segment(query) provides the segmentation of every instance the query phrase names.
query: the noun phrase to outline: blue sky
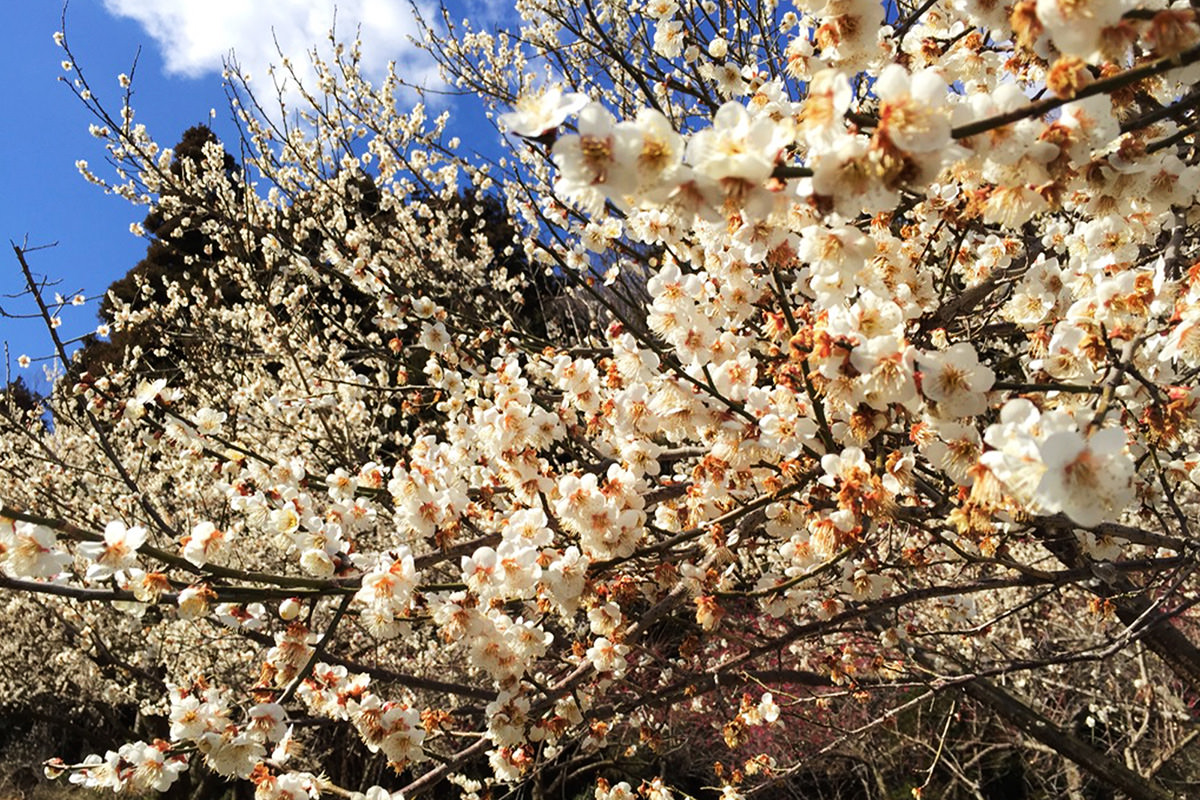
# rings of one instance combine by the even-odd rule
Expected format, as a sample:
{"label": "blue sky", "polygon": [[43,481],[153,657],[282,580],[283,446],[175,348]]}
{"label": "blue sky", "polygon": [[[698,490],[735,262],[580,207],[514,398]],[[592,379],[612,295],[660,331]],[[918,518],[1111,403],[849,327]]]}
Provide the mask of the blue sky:
{"label": "blue sky", "polygon": [[[10,0],[0,4],[0,24],[6,32],[6,47],[0,49],[0,64],[9,78],[0,92],[6,111],[0,118],[0,232],[5,240],[0,256],[0,295],[20,293],[24,280],[7,240],[32,246],[55,245],[28,255],[35,273],[62,282],[53,290],[69,296],[79,291],[93,299],[143,257],[146,243],[129,233],[129,223],[140,221],[146,212],[83,181],[74,164],[85,158],[99,172],[105,156],[101,144],[87,133],[91,115],[58,78],[71,76],[60,67],[65,53],[53,43],[53,34],[61,28],[62,8],[53,0]],[[233,50],[243,68],[265,79],[266,63],[278,60],[273,38],[295,59],[327,33],[334,0],[281,0],[269,3],[221,0],[72,0],[67,12],[66,36],[97,96],[115,112],[120,106],[116,75],[129,71],[140,46],[133,96],[137,117],[164,147],[173,145],[188,126],[209,122],[210,108],[218,110],[213,126],[219,134],[228,132],[225,98],[219,75],[222,56]],[[352,31],[361,20],[368,72],[382,70],[387,60],[412,57],[406,37],[413,27],[407,0],[340,0],[337,4],[338,31]],[[52,354],[52,346],[40,322],[0,318],[0,343],[7,344],[9,372],[44,390],[43,361],[21,370],[16,361],[23,353],[35,359]],[[96,301],[64,310],[61,332],[68,339],[94,330]],[[0,297],[0,306],[6,313],[29,313],[35,309],[28,300]],[[408,74],[423,67],[415,62]]]}

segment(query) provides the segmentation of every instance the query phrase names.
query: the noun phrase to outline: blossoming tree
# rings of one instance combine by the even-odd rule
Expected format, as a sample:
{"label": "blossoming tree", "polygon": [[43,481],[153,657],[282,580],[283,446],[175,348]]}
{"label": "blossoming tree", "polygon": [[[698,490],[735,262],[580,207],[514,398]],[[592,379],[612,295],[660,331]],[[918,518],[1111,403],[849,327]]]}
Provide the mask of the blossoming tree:
{"label": "blossoming tree", "polygon": [[[115,173],[84,175],[205,237],[193,269],[236,288],[216,296],[168,282],[167,301],[113,308],[118,327],[155,319],[163,353],[132,348],[103,374],[69,370],[49,400],[54,430],[12,419],[2,443],[0,567],[10,615],[45,606],[80,634],[58,659],[92,676],[103,697],[138,704],[149,734],[77,763],[48,765],[86,787],[165,791],[182,775],[206,770],[255,784],[256,798],[417,795],[451,784],[468,797],[523,783],[535,798],[591,785],[597,798],[766,795],[842,758],[873,795],[938,788],[949,796],[996,796],[995,751],[1038,796],[1063,796],[1092,782],[1136,798],[1169,798],[1195,776],[1192,720],[1200,663],[1192,606],[1198,596],[1200,295],[1196,263],[1199,22],[1190,4],[1129,0],[751,3],[521,0],[519,30],[488,34],[445,16],[426,41],[451,85],[482,98],[508,154],[493,161],[475,155],[451,115],[397,110],[398,76],[373,89],[358,73],[356,49],[338,49],[295,114],[265,114],[234,69],[229,78],[244,163],[231,171],[218,144],[176,165],[124,107],[111,117],[78,72],[75,89],[96,115]],[[390,771],[341,785],[295,747],[318,725],[352,730]],[[454,197],[492,198],[515,221],[511,241],[497,243]],[[148,376],[145,363],[170,353],[172,378]],[[15,252],[36,295],[31,253]],[[516,256],[531,269],[496,268]],[[48,324],[58,311],[37,295]]]}

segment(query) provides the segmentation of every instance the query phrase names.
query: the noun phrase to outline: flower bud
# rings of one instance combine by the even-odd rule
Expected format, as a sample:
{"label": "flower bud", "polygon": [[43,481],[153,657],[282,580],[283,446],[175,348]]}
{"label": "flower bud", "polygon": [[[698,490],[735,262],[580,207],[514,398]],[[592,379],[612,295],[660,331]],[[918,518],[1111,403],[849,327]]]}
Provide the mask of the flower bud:
{"label": "flower bud", "polygon": [[298,598],[292,597],[281,602],[279,608],[279,615],[285,621],[293,621],[299,614],[301,609],[301,605]]}

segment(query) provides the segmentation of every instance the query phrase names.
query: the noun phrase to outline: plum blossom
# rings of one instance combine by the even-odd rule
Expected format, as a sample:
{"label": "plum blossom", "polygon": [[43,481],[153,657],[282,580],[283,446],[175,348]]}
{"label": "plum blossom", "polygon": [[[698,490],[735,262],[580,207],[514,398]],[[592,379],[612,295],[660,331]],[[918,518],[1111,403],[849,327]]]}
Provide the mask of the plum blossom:
{"label": "plum blossom", "polygon": [[23,521],[0,519],[0,564],[8,575],[15,578],[48,578],[61,573],[72,560],[69,554],[58,548],[56,532],[48,527]]}
{"label": "plum blossom", "polygon": [[604,636],[612,636],[622,622],[623,616],[619,605],[613,602],[609,602],[589,609],[588,616],[590,628],[593,634]]}
{"label": "plum blossom", "polygon": [[595,788],[594,795],[594,800],[634,800],[639,796],[634,791],[632,786],[627,781],[622,781],[614,785],[610,785],[607,781],[603,781]]}
{"label": "plum blossom", "polygon": [[1079,56],[1090,61],[1096,56],[1101,48],[1101,35],[1104,29],[1116,25],[1120,20],[1122,13],[1133,6],[1123,0],[1037,0],[1036,7],[1037,16],[1057,48],[1065,54]]}
{"label": "plum blossom", "polygon": [[851,219],[863,212],[874,213],[890,208],[898,196],[898,190],[887,185],[880,177],[875,151],[869,148],[869,141],[863,136],[841,136],[832,148],[816,156],[812,184],[813,192],[832,198],[835,208],[843,217]]}
{"label": "plum blossom", "polygon": [[619,678],[623,676],[627,668],[627,662],[626,657],[630,651],[629,646],[613,642],[605,637],[598,637],[587,651],[586,659],[598,672],[611,674],[613,678]]}
{"label": "plum blossom", "polygon": [[114,520],[106,525],[102,542],[84,542],[78,546],[77,551],[80,555],[92,562],[89,566],[85,578],[90,581],[101,581],[135,566],[137,550],[145,543],[147,535],[145,529],[138,526],[128,527],[122,522]]}
{"label": "plum blossom", "polygon": [[1106,521],[1116,521],[1134,498],[1134,463],[1126,449],[1126,432],[1120,427],[1103,428],[1089,434],[1080,433],[1077,422],[1063,411],[1041,413],[1028,400],[1018,399],[1007,402],[1001,413],[1000,422],[989,427],[984,438],[991,448],[979,460],[1029,512],[1041,514],[1064,513],[1081,526],[1092,527]]}
{"label": "plum blossom", "polygon": [[125,404],[125,415],[132,419],[137,419],[144,415],[146,406],[156,402],[167,385],[166,379],[159,379],[152,381],[139,381],[134,394]]}
{"label": "plum blossom", "polygon": [[988,426],[983,439],[990,448],[980,456],[979,462],[991,472],[1017,501],[1034,513],[1040,513],[1043,507],[1034,496],[1045,470],[1040,453],[1039,442],[1056,431],[1074,429],[1074,422],[1069,416],[1061,413],[1042,414],[1032,402],[1021,397],[1007,402],[1001,410],[998,423]]}
{"label": "plum blossom", "polygon": [[[321,782],[319,778],[309,773],[289,773],[276,775],[266,774],[251,776],[256,785],[255,800],[319,800],[321,793]],[[278,758],[272,760],[278,762]]]}
{"label": "plum blossom", "polygon": [[620,557],[630,554],[642,538],[645,519],[644,500],[637,490],[641,483],[639,477],[615,464],[609,468],[603,486],[593,472],[580,477],[569,475],[560,480],[557,491],[559,497],[554,508],[563,523],[580,536],[579,546],[585,556],[601,558]]}
{"label": "plum blossom", "polygon": [[392,552],[382,554],[374,566],[361,579],[361,586],[354,599],[355,603],[366,607],[379,616],[379,623],[391,631],[399,632],[389,625],[395,618],[407,615],[415,591],[418,585],[420,576],[414,565],[414,559],[408,547],[400,546]]}
{"label": "plum blossom", "polygon": [[548,527],[549,522],[544,510],[537,508],[530,508],[516,510],[506,521],[504,533],[505,539],[526,544],[534,549],[549,546],[553,539],[553,534]]}
{"label": "plum blossom", "polygon": [[962,486],[973,485],[974,479],[971,469],[975,464],[981,452],[981,443],[979,434],[975,427],[951,421],[939,421],[936,426],[935,438],[923,447],[926,454],[930,461],[946,471],[947,475],[958,484]]}
{"label": "plum blossom", "polygon": [[162,594],[170,590],[171,586],[165,574],[160,572],[146,572],[136,567],[130,567],[125,574],[123,580],[119,580],[120,587],[132,592],[139,603],[157,603]]}
{"label": "plum blossom", "polygon": [[909,75],[900,65],[889,65],[880,74],[873,90],[880,99],[880,118],[878,134],[902,150],[914,153],[930,153],[944,148],[950,141],[951,124],[946,105],[948,90],[945,80],[935,71],[927,69]]}
{"label": "plum blossom", "polygon": [[216,772],[227,777],[248,778],[255,767],[266,755],[265,747],[259,739],[237,726],[230,726],[221,731],[211,731],[203,733],[195,740],[198,751],[204,755],[206,763]]}
{"label": "plum blossom", "polygon": [[421,723],[419,712],[404,702],[385,700],[372,693],[366,693],[361,701],[351,703],[349,709],[350,719],[363,736],[364,741],[372,752],[383,752],[391,763],[402,764],[426,760],[422,747],[426,733]]}
{"label": "plum blossom", "polygon": [[588,558],[582,554],[576,546],[572,545],[567,548],[543,570],[543,581],[554,603],[567,615],[573,614],[580,602],[581,594],[586,582],[586,573]]}
{"label": "plum blossom", "polygon": [[1164,361],[1178,360],[1189,367],[1195,368],[1200,365],[1200,317],[1195,306],[1190,306],[1184,316],[1171,330],[1167,337],[1166,343],[1158,357]]}
{"label": "plum blossom", "polygon": [[209,686],[198,692],[179,686],[169,685],[170,705],[169,719],[171,740],[176,742],[194,740],[206,732],[222,730],[230,725],[230,713],[228,692]]}
{"label": "plum blossom", "polygon": [[186,587],[179,592],[177,602],[180,619],[196,619],[207,614],[209,606],[214,594],[210,588],[201,584]]}
{"label": "plum blossom", "polygon": [[214,615],[218,621],[230,628],[236,629],[240,628],[251,631],[262,629],[267,623],[266,607],[260,603],[251,603],[243,605],[234,603],[220,603],[214,610]]}
{"label": "plum blossom", "polygon": [[772,693],[766,691],[761,698],[757,709],[758,715],[764,724],[772,725],[778,720],[780,713],[779,707],[775,701]]}
{"label": "plum blossom", "polygon": [[1113,112],[1111,99],[1104,95],[1097,95],[1070,102],[1062,110],[1061,123],[1076,133],[1078,144],[1085,145],[1087,149],[1081,148],[1076,160],[1085,161],[1091,150],[1100,150],[1118,137],[1121,133],[1119,124]]}
{"label": "plum blossom", "polygon": [[670,19],[664,16],[656,22],[653,43],[654,51],[665,58],[674,58],[679,56],[683,51],[685,31],[682,21]]}
{"label": "plum blossom", "polygon": [[996,380],[993,371],[980,363],[974,347],[970,343],[962,342],[943,350],[917,354],[917,364],[922,372],[921,391],[929,399],[935,402],[938,414],[945,417],[966,417],[982,413],[987,407],[986,393]]}
{"label": "plum blossom", "polygon": [[859,567],[844,578],[842,584],[842,591],[856,600],[875,600],[881,598],[890,587],[891,581],[885,576],[872,571]]}
{"label": "plum blossom", "polygon": [[537,624],[519,617],[515,620],[498,609],[493,608],[482,614],[477,612],[461,614],[466,618],[465,626],[469,645],[468,654],[470,662],[490,675],[502,685],[509,685],[529,670],[533,661],[543,655],[554,639],[553,635],[543,629]]}
{"label": "plum blossom", "polygon": [[1035,491],[1036,496],[1046,510],[1060,510],[1081,526],[1092,527],[1104,521],[1117,519],[1133,498],[1132,478],[1134,469],[1133,462],[1125,451],[1126,437],[1122,428],[1104,428],[1086,438],[1075,431],[1060,431],[1048,437],[1039,448],[1045,471]]}
{"label": "plum blossom", "polygon": [[1030,363],[1030,368],[1043,370],[1055,379],[1088,383],[1095,379],[1096,373],[1084,345],[1091,337],[1089,333],[1077,325],[1064,321],[1056,325],[1045,356]]}
{"label": "plum blossom", "polygon": [[221,427],[228,417],[227,413],[208,408],[201,408],[194,416],[194,421],[197,432],[202,435],[212,435],[220,432]]}
{"label": "plum blossom", "polygon": [[286,723],[287,714],[283,707],[276,703],[260,703],[249,709],[247,714],[248,720],[248,730],[258,734],[268,741],[279,741],[288,733],[288,727]]}
{"label": "plum blossom", "polygon": [[884,12],[882,4],[869,0],[829,0],[817,7],[816,20],[819,24],[812,35],[823,59],[827,59],[839,67],[854,71],[863,68],[868,57],[876,55],[876,39],[884,25]]}
{"label": "plum blossom", "polygon": [[586,95],[572,92],[564,93],[561,85],[555,84],[533,92],[524,93],[517,98],[513,111],[500,115],[498,121],[510,132],[526,138],[538,138],[558,128],[566,118],[582,109],[588,102]]}
{"label": "plum blossom", "polygon": [[712,127],[700,131],[692,136],[687,146],[687,157],[696,170],[707,177],[717,180],[733,179],[754,184],[763,182],[770,176],[781,150],[794,139],[794,126],[763,116],[753,116],[742,103],[730,101],[721,106],[714,117]]}
{"label": "plum blossom", "polygon": [[555,142],[552,152],[554,161],[560,172],[556,187],[562,194],[576,200],[594,212],[599,211],[596,203],[604,197],[621,198],[637,185],[636,162],[640,148],[639,138],[634,130],[617,124],[610,113],[600,104],[591,102],[579,112],[578,133],[561,137]]}
{"label": "plum blossom", "polygon": [[184,537],[183,543],[184,547],[183,554],[184,558],[197,567],[203,566],[214,556],[223,551],[227,540],[226,533],[217,529],[213,523],[208,521],[204,521],[195,525],[189,535]]}
{"label": "plum blossom", "polygon": [[848,76],[840,70],[826,69],[818,72],[813,76],[807,99],[801,110],[797,138],[806,142],[813,152],[822,153],[829,151],[846,137],[846,124],[844,116],[853,102],[853,94]]}
{"label": "plum blossom", "polygon": [[119,794],[143,794],[151,792],[166,792],[189,765],[188,757],[182,754],[168,755],[170,744],[157,739],[152,743],[138,741],[123,745],[116,751],[108,751],[104,757],[89,755],[83,762],[83,768],[72,773],[70,781],[85,788],[110,790]]}
{"label": "plum blossom", "polygon": [[646,108],[639,111],[634,121],[620,124],[623,128],[632,131],[636,136],[639,144],[636,156],[636,163],[639,194],[654,193],[660,196],[664,190],[673,190],[676,185],[672,179],[679,175],[686,142],[661,111]]}

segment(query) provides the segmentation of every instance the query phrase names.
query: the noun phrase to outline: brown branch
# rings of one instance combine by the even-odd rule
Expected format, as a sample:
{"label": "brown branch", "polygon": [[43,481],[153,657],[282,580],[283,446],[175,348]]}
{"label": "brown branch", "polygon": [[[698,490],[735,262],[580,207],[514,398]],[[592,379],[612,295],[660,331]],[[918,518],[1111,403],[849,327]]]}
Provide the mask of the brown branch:
{"label": "brown branch", "polygon": [[[347,580],[326,580],[294,576],[285,576],[240,570],[235,568],[212,565],[198,567],[185,559],[150,545],[142,545],[137,552],[157,560],[170,567],[180,569],[202,577],[212,577],[251,582],[272,584],[278,586],[317,590],[331,594],[357,591],[358,578]],[[65,520],[28,513],[0,503],[0,517],[28,522],[54,529],[74,540],[93,542],[104,541],[103,535],[83,528]]]}
{"label": "brown branch", "polygon": [[353,595],[346,595],[336,610],[333,618],[330,622],[321,638],[316,642],[312,652],[305,663],[276,701],[281,705],[287,702],[307,677],[327,646],[331,643],[337,628],[345,614],[353,598]]}
{"label": "brown branch", "polygon": [[136,602],[137,599],[131,591],[104,589],[93,589],[53,583],[16,579],[0,574],[0,588],[23,593],[55,596],[90,602],[111,602],[115,601]]}
{"label": "brown branch", "polygon": [[1072,98],[1051,97],[1031,103],[1023,107],[954,128],[951,132],[952,139],[964,139],[1028,118],[1038,117],[1071,101],[1108,93],[1128,86],[1146,78],[1155,76],[1200,61],[1200,45],[1196,45],[1173,56],[1164,57],[1100,80],[1078,90]]}
{"label": "brown branch", "polygon": [[1013,695],[987,680],[978,678],[964,682],[961,689],[969,697],[992,710],[1004,719],[1063,757],[1073,762],[1109,787],[1119,789],[1135,800],[1173,800],[1174,796],[1151,779],[1142,776],[1096,750],[1079,738],[1067,732]]}
{"label": "brown branch", "polygon": [[[1130,635],[1139,639],[1166,664],[1169,669],[1189,685],[1200,685],[1200,650],[1182,631],[1169,623],[1173,615],[1158,611],[1159,602],[1152,603],[1145,595],[1147,590],[1113,568],[1121,564],[1094,564],[1082,551],[1073,531],[1068,527],[1055,527],[1043,524],[1034,527],[1038,540],[1065,565],[1074,569],[1089,568],[1102,579],[1093,581],[1080,581],[1081,585],[1098,597],[1112,603],[1118,618],[1126,625]],[[1194,568],[1186,567],[1184,574],[1188,574]]]}
{"label": "brown branch", "polygon": [[937,0],[927,0],[922,5],[911,13],[895,30],[893,34],[896,43],[896,47],[899,49],[905,36],[920,18],[936,4]]}
{"label": "brown branch", "polygon": [[[162,531],[174,538],[178,538],[179,534],[162,516],[150,502],[130,474],[112,447],[106,434],[95,417],[86,406],[86,401],[81,401],[80,408],[96,435],[96,441],[107,459],[117,472],[121,479],[136,498],[141,508],[158,527]],[[25,257],[25,251],[14,242],[9,242],[17,258],[28,290],[35,300],[47,331],[65,368],[71,362],[64,345],[58,334],[51,314],[42,296],[31,269]]]}

